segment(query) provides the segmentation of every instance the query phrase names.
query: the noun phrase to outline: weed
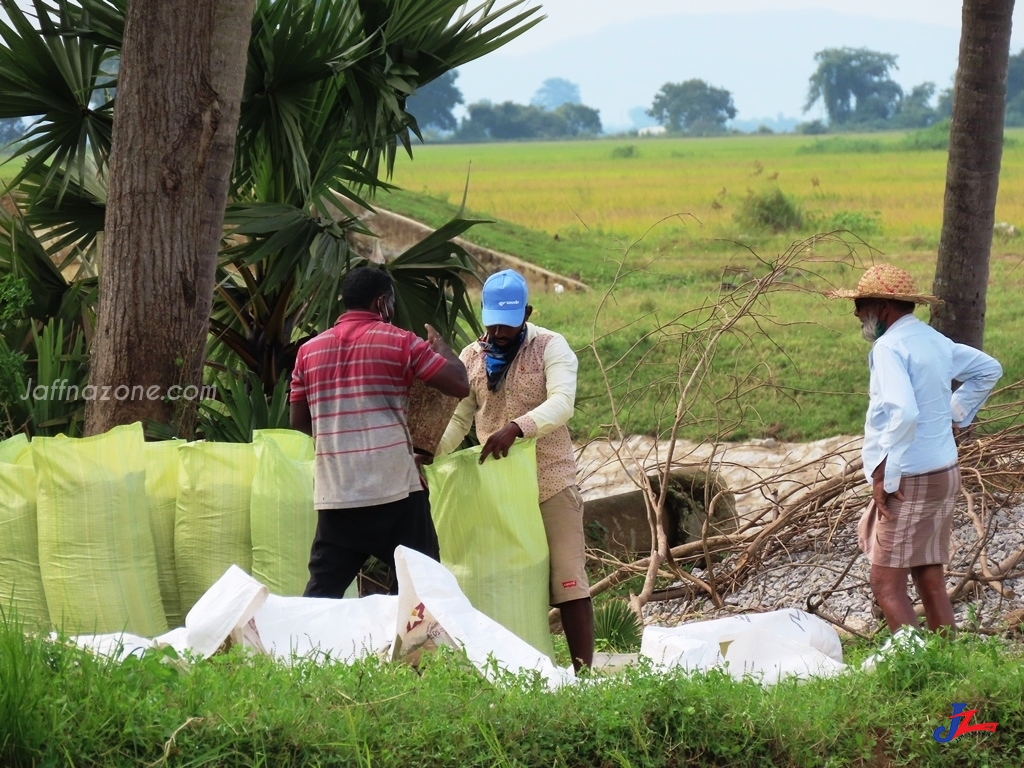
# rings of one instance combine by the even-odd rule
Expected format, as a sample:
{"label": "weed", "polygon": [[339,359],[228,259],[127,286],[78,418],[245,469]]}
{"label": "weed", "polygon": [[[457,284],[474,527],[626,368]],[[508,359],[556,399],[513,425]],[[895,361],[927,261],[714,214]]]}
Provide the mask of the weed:
{"label": "weed", "polygon": [[761,192],[750,192],[744,199],[735,215],[736,220],[742,225],[758,231],[766,231],[776,234],[799,230],[803,223],[803,214],[798,203],[786,195],[777,186]]}

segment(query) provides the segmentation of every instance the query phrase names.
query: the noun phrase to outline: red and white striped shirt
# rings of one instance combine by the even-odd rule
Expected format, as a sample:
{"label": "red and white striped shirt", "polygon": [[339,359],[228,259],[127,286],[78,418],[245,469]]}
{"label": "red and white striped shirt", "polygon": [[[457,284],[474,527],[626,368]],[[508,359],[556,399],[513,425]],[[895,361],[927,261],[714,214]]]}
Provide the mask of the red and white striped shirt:
{"label": "red and white striped shirt", "polygon": [[444,366],[446,360],[415,334],[383,322],[377,314],[361,310],[346,311],[332,328],[300,346],[291,378],[290,402],[308,402],[316,451],[314,470],[314,505],[317,510],[380,505],[397,501],[422,488],[413,457],[413,449],[407,422],[410,387],[415,379],[428,380]]}

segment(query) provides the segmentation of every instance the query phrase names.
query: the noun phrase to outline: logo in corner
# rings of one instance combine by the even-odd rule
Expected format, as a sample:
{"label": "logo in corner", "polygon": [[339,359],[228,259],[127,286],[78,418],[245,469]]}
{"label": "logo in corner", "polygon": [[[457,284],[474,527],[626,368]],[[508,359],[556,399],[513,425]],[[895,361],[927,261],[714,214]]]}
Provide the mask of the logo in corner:
{"label": "logo in corner", "polygon": [[939,743],[947,743],[967,733],[982,731],[995,732],[999,724],[995,722],[970,724],[970,720],[977,713],[976,709],[966,709],[967,703],[953,703],[950,718],[950,722],[948,726],[936,728],[933,734],[934,740]]}

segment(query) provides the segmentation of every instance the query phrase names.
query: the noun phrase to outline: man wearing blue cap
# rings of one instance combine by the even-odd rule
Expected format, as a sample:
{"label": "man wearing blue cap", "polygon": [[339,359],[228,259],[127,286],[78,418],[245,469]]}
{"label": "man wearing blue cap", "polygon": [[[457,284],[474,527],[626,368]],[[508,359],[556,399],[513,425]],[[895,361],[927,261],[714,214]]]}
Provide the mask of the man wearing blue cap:
{"label": "man wearing blue cap", "polygon": [[475,420],[478,439],[483,443],[480,460],[505,458],[512,444],[519,438],[535,438],[540,506],[550,553],[550,604],[560,609],[562,624],[575,669],[592,664],[594,645],[594,618],[585,566],[585,539],[583,527],[583,502],[576,483],[576,466],[571,439],[566,425],[574,410],[578,359],[562,335],[527,322],[532,312],[525,279],[512,269],[493,274],[484,284],[482,295],[482,321],[487,333],[459,354],[469,374],[470,394],[461,401],[438,447],[439,456],[457,448]]}

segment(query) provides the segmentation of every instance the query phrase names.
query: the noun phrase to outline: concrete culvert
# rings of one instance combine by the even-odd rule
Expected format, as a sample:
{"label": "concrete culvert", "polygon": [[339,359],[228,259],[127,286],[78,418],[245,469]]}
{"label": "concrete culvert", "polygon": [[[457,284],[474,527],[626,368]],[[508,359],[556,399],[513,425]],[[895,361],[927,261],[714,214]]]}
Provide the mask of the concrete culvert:
{"label": "concrete culvert", "polygon": [[[665,504],[665,532],[670,547],[700,539],[707,514],[708,505],[713,505],[709,526],[709,536],[734,532],[738,526],[735,498],[719,475],[700,470],[676,470],[670,474],[670,482]],[[584,507],[584,524],[588,546],[620,555],[648,554],[651,546],[651,538],[643,490],[636,490],[586,501]],[[660,492],[660,477],[651,474],[650,479],[655,493]]]}

